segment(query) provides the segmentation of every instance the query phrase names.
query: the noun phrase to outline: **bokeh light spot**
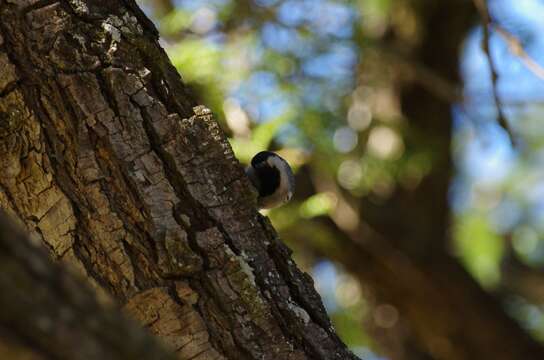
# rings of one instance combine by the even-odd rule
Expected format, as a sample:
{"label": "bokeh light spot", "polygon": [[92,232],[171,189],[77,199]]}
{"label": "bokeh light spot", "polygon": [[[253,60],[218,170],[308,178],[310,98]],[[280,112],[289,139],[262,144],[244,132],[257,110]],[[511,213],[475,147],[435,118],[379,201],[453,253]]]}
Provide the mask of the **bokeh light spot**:
{"label": "bokeh light spot", "polygon": [[237,100],[232,98],[229,98],[224,101],[223,105],[223,109],[226,119],[229,128],[233,131],[235,135],[241,136],[245,136],[249,135],[250,130],[249,126],[250,124],[249,119],[246,113],[242,108]]}
{"label": "bokeh light spot", "polygon": [[198,34],[205,34],[212,30],[216,26],[217,22],[217,14],[215,10],[209,7],[202,7],[193,14],[191,25],[190,27],[192,31]]}
{"label": "bokeh light spot", "polygon": [[345,160],[339,167],[337,177],[339,182],[341,186],[349,190],[356,188],[360,183],[362,179],[362,168],[359,162],[352,160]]}
{"label": "bokeh light spot", "polygon": [[383,126],[378,126],[371,130],[368,142],[368,150],[374,155],[383,159],[395,159],[401,156],[404,150],[404,145],[398,134],[390,128]]}
{"label": "bokeh light spot", "polygon": [[358,140],[357,134],[349,127],[342,127],[338,129],[334,132],[333,140],[334,146],[337,151],[341,153],[346,153],[351,151],[357,146]]}
{"label": "bokeh light spot", "polygon": [[352,276],[345,274],[340,278],[335,290],[335,294],[337,301],[341,306],[346,307],[351,307],[357,304],[361,301],[362,295],[361,288],[359,282]]}
{"label": "bokeh light spot", "polygon": [[366,129],[371,124],[372,114],[370,108],[367,104],[363,102],[357,101],[349,108],[347,117],[349,125],[353,129],[357,131],[362,131]]}
{"label": "bokeh light spot", "polygon": [[390,328],[394,326],[397,322],[399,317],[398,310],[393,306],[389,304],[380,304],[374,309],[373,316],[374,321],[377,326],[384,328]]}

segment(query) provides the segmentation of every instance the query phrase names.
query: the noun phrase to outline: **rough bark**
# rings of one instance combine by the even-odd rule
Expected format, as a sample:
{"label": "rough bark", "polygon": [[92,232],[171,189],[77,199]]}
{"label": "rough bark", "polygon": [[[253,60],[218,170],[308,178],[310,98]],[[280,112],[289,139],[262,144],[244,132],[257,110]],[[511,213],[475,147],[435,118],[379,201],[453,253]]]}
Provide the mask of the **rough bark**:
{"label": "rough bark", "polygon": [[154,339],[134,323],[125,319],[117,308],[100,306],[92,290],[78,279],[65,271],[57,264],[52,263],[45,251],[34,244],[18,229],[8,222],[4,213],[0,210],[0,288],[2,292],[0,299],[0,358],[13,360],[26,359],[68,359],[72,360],[113,359],[123,360],[127,359],[172,360],[176,357],[160,348]]}
{"label": "rough bark", "polygon": [[309,276],[300,272],[290,258],[290,254],[266,219],[255,210],[255,195],[223,134],[208,109],[193,104],[179,76],[157,43],[157,31],[132,1],[68,0],[0,0],[0,169],[0,205],[27,227],[33,237],[46,245],[51,255],[81,273],[105,299],[111,295],[131,314],[176,351],[180,359],[355,359],[335,334]]}

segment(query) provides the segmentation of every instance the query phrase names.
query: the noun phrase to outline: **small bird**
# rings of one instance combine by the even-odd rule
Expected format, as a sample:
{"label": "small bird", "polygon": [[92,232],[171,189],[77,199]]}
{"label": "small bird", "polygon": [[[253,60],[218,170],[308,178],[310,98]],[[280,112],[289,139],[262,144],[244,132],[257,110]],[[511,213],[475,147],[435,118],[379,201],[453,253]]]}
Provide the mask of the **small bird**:
{"label": "small bird", "polygon": [[247,175],[258,192],[259,195],[257,203],[260,209],[268,209],[282,205],[289,201],[293,195],[295,187],[295,182],[292,170],[287,161],[275,153],[268,151],[261,151],[252,158],[251,163],[245,170]]}

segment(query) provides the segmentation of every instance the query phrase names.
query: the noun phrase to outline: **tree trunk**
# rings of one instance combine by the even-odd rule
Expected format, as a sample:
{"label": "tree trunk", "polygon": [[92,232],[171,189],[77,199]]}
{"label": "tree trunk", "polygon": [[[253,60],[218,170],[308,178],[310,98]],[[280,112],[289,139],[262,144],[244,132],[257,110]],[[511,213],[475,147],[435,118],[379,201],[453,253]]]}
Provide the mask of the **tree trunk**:
{"label": "tree trunk", "polygon": [[290,254],[267,221],[255,209],[255,194],[210,111],[193,103],[178,75],[157,43],[157,31],[132,1],[0,0],[0,169],[0,205],[27,228],[34,238],[44,243],[52,256],[84,275],[104,299],[112,296],[131,314],[176,351],[180,359],[355,359],[335,334],[309,276],[299,271],[290,258]]}
{"label": "tree trunk", "polygon": [[[339,224],[326,219],[321,224],[335,239],[335,249],[319,248],[319,252],[341,263],[360,280],[374,297],[376,305],[369,313],[375,322],[375,335],[387,355],[396,360],[429,359],[453,360],[464,359],[492,359],[497,360],[544,359],[544,348],[507,315],[495,298],[482,289],[450,253],[450,208],[448,202],[449,183],[452,170],[451,151],[452,105],[425,87],[417,76],[411,79],[397,78],[395,84],[399,90],[402,111],[408,120],[407,149],[423,149],[433,157],[432,169],[415,188],[398,186],[392,196],[379,202],[363,199],[360,210],[362,224],[354,231],[341,231]],[[451,83],[459,84],[459,61],[462,43],[471,26],[476,23],[475,10],[469,0],[442,2],[430,0],[414,1],[398,2],[408,8],[420,35],[413,43],[404,42],[395,34],[390,34],[390,45],[400,53],[408,54],[411,59]],[[298,223],[296,231],[303,236],[304,226]]]}
{"label": "tree trunk", "polygon": [[[450,255],[437,252],[435,259],[424,265],[392,246],[389,240],[365,229],[361,229],[361,235],[336,237],[338,251],[326,247],[317,250],[342,264],[361,281],[373,296],[374,308],[369,312],[375,323],[368,327],[379,340],[383,351],[393,359],[438,359],[442,360],[475,359],[514,360],[523,359],[544,359],[544,351],[541,345],[527,334],[513,319],[509,318],[494,298],[483,290]],[[322,232],[339,230],[328,221],[324,221]],[[304,224],[299,224],[299,231],[304,232]]]}
{"label": "tree trunk", "polygon": [[31,359],[55,359],[78,360],[109,359],[127,360],[126,359],[172,360],[176,357],[160,348],[150,335],[121,316],[118,310],[110,306],[106,308],[98,304],[92,291],[51,261],[43,250],[30,243],[29,239],[7,221],[5,214],[0,210],[0,288],[2,292],[0,299],[0,359],[16,360]]}

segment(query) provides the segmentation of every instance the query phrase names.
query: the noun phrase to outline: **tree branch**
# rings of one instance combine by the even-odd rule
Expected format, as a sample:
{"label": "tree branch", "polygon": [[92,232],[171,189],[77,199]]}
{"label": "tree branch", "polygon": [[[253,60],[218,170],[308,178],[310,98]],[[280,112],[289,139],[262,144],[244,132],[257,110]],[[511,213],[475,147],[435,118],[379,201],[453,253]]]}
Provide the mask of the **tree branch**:
{"label": "tree branch", "polygon": [[519,58],[524,66],[536,76],[544,81],[544,68],[533,59],[525,50],[519,39],[514,35],[503,27],[496,23],[497,22],[493,22],[490,24],[503,39],[506,42],[511,53]]}
{"label": "tree branch", "polygon": [[493,100],[494,98],[497,114],[497,120],[499,124],[506,132],[512,145],[514,145],[515,141],[510,127],[503,112],[502,105],[498,91],[497,82],[498,84],[498,75],[497,68],[490,49],[491,42],[490,29],[492,22],[486,0],[473,0],[480,14],[482,21],[483,38],[482,41],[482,48],[487,58],[491,75]]}
{"label": "tree branch", "polygon": [[31,352],[44,358],[79,360],[110,359],[154,359],[174,360],[175,356],[167,352],[146,332],[134,323],[123,317],[118,308],[106,308],[98,303],[93,292],[78,279],[64,270],[58,264],[53,264],[46,253],[34,244],[8,221],[4,212],[0,210],[0,292],[0,342],[5,343],[0,348],[0,355],[9,353],[12,359],[17,359],[19,355]]}

